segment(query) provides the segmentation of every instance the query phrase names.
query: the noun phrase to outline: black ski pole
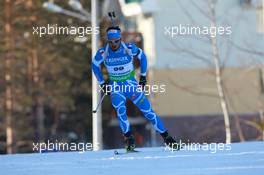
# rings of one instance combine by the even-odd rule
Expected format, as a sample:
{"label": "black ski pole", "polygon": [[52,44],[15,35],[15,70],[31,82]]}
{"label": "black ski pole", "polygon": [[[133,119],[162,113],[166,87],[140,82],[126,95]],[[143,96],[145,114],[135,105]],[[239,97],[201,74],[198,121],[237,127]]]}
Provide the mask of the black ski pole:
{"label": "black ski pole", "polygon": [[101,105],[105,96],[106,96],[106,93],[104,93],[104,94],[101,98],[98,104],[97,105],[96,109],[92,111],[94,112],[92,113],[96,113]]}

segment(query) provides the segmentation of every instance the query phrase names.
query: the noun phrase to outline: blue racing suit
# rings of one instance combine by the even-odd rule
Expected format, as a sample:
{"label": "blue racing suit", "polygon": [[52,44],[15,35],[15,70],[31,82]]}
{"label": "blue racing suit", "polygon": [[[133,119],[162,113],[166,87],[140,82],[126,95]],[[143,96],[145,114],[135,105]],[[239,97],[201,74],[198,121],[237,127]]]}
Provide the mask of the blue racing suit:
{"label": "blue racing suit", "polygon": [[112,89],[111,96],[112,106],[115,108],[119,122],[121,130],[125,134],[130,131],[130,125],[126,113],[126,98],[130,99],[141,111],[144,115],[153,125],[156,131],[163,134],[166,130],[163,123],[160,118],[153,110],[149,101],[146,97],[143,91],[138,90],[139,85],[135,78],[135,72],[133,63],[133,59],[135,58],[139,59],[140,63],[141,76],[146,76],[147,68],[147,59],[145,53],[139,48],[134,44],[121,42],[120,48],[116,51],[112,51],[107,44],[104,48],[99,49],[96,54],[92,61],[92,69],[100,85],[105,82],[101,69],[101,64],[104,64],[107,70],[109,79],[109,85]]}

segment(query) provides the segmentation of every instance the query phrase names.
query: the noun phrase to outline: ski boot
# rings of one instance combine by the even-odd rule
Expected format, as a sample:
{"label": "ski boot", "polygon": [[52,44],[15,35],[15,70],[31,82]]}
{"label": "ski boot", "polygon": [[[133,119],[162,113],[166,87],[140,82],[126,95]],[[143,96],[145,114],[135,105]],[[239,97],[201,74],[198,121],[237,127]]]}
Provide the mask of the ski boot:
{"label": "ski boot", "polygon": [[174,138],[169,135],[167,131],[163,132],[165,133],[161,133],[161,135],[164,140],[165,145],[168,146],[175,151],[177,151],[181,149],[182,148],[180,144],[177,142],[176,142]]}
{"label": "ski boot", "polygon": [[134,150],[135,148],[135,141],[134,136],[130,133],[132,132],[127,132],[129,133],[124,134],[125,140],[125,148],[127,152],[132,152],[136,150]]}

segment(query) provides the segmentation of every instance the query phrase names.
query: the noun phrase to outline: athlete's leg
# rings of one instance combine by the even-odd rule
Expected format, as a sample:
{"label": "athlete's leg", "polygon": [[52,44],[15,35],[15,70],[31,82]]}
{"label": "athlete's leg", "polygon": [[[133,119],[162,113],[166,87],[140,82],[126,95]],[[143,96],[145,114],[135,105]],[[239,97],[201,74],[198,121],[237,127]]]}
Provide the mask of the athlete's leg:
{"label": "athlete's leg", "polygon": [[155,130],[158,131],[164,140],[165,144],[170,147],[176,150],[178,150],[180,149],[180,145],[170,136],[162,121],[158,115],[154,112],[149,101],[143,92],[136,92],[138,93],[134,93],[134,95],[135,97],[130,98],[133,102],[142,112],[147,119],[151,121],[151,122],[154,126]]}
{"label": "athlete's leg", "polygon": [[160,133],[164,133],[166,130],[162,121],[158,115],[154,112],[149,101],[143,92],[135,92],[130,96],[129,97],[137,107],[138,107],[145,117],[146,118],[152,123],[156,131],[158,131]]}
{"label": "athlete's leg", "polygon": [[129,98],[141,111],[144,115],[153,125],[156,131],[158,131],[164,140],[165,144],[176,150],[180,149],[180,145],[170,136],[162,121],[158,115],[154,112],[149,101],[145,95],[144,92],[137,90],[136,89],[138,85],[135,79],[131,79],[126,81],[129,85],[134,87],[133,91],[125,92],[125,96]]}
{"label": "athlete's leg", "polygon": [[120,85],[115,82],[113,82],[112,87],[113,92],[112,90],[111,96],[112,104],[116,111],[119,122],[120,127],[123,133],[125,140],[125,147],[127,151],[131,151],[134,150],[135,146],[135,140],[130,130],[130,126],[129,122],[127,118],[126,109],[126,98],[124,94],[120,88],[121,85]]}
{"label": "athlete's leg", "polygon": [[123,93],[119,92],[115,92],[111,94],[111,98],[113,107],[114,107],[117,114],[117,115],[119,122],[120,127],[123,133],[124,134],[125,134],[130,131],[130,126],[129,122],[127,118],[126,111],[126,107],[125,102],[126,104],[126,98]]}
{"label": "athlete's leg", "polygon": [[119,93],[112,93],[111,96],[112,100],[112,104],[116,111],[119,122],[119,124],[125,138],[125,147],[127,151],[131,151],[134,150],[135,146],[135,140],[133,135],[131,134],[130,129],[130,125],[128,119],[127,120],[125,101],[126,103],[126,98],[122,93],[118,92]]}

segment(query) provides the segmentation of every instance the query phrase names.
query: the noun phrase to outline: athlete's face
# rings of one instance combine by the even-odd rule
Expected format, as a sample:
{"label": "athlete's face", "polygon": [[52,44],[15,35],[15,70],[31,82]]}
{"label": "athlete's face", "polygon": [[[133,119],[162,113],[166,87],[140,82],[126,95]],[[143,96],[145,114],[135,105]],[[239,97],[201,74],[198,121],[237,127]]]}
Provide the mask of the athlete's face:
{"label": "athlete's face", "polygon": [[110,47],[113,51],[117,51],[115,50],[119,49],[121,42],[121,38],[114,38],[110,40],[108,40],[108,42]]}

